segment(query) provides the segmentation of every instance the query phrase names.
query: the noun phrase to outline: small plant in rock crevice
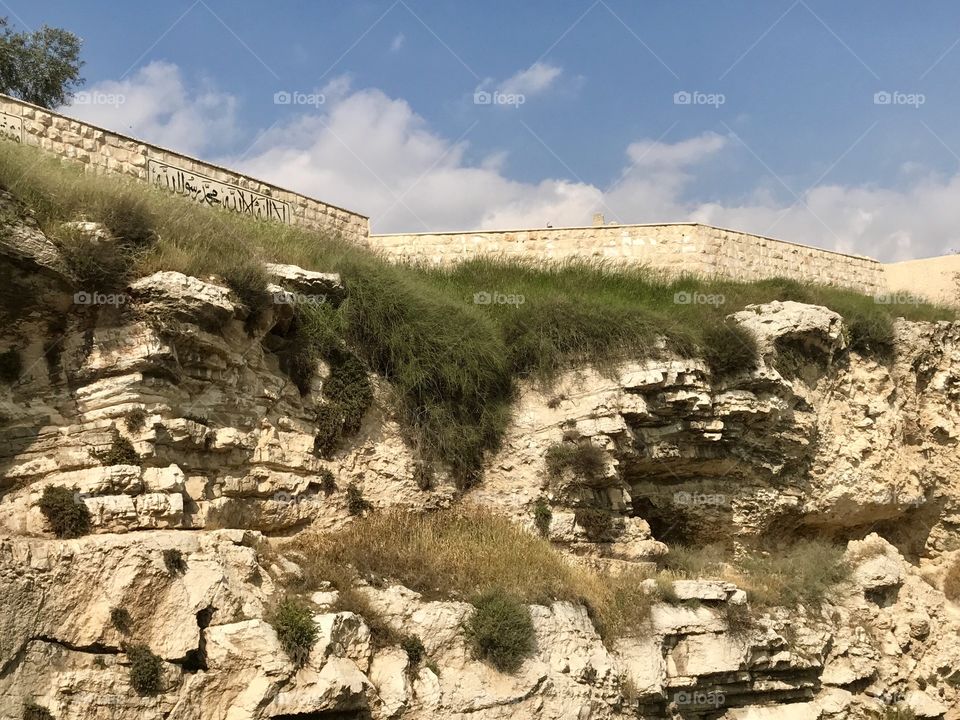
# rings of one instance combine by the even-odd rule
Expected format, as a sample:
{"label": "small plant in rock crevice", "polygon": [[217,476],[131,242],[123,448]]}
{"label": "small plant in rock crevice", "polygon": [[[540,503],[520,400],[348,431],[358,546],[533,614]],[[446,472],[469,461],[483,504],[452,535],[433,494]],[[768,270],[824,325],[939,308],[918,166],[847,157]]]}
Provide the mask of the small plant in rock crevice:
{"label": "small plant in rock crevice", "polygon": [[331,470],[327,468],[323,468],[318,472],[319,484],[324,494],[328,496],[335,492],[337,488],[335,478]]}
{"label": "small plant in rock crevice", "polygon": [[542,537],[548,537],[553,515],[549,503],[543,498],[539,498],[536,502],[533,509],[533,514],[534,524],[537,530]]}
{"label": "small plant in rock crevice", "polygon": [[162,551],[162,555],[166,569],[172,575],[181,575],[185,573],[187,569],[187,564],[181,551],[175,548],[167,548]]}
{"label": "small plant in rock crevice", "polygon": [[346,491],[347,497],[347,508],[349,513],[355,516],[359,516],[372,509],[372,505],[363,497],[362,490],[355,483],[351,482],[348,486]]}
{"label": "small plant in rock crevice", "polygon": [[142,462],[131,441],[114,430],[113,440],[108,448],[93,453],[94,457],[104,466],[128,465],[134,465],[139,466]]}
{"label": "small plant in rock crevice", "polygon": [[127,430],[131,432],[136,432],[142,430],[145,426],[147,418],[147,412],[142,408],[135,408],[126,414],[124,418],[124,424]]}
{"label": "small plant in rock crevice", "polygon": [[126,608],[114,607],[110,611],[110,617],[112,626],[119,632],[124,635],[131,633],[133,622],[129,612]]}
{"label": "small plant in rock crevice", "polygon": [[401,647],[406,653],[408,661],[408,669],[412,672],[416,671],[424,660],[426,656],[426,650],[420,637],[416,635],[411,634],[403,636],[400,643]]}
{"label": "small plant in rock crevice", "polygon": [[705,359],[715,377],[722,377],[736,372],[750,369],[756,366],[759,352],[756,340],[749,331],[732,321],[721,321],[706,327],[703,333],[704,342],[703,353]]}
{"label": "small plant in rock crevice", "polygon": [[293,663],[298,666],[302,666],[307,660],[312,649],[318,638],[318,630],[313,618],[313,614],[303,603],[290,596],[286,596],[268,616],[267,620],[276,632],[281,645]]}
{"label": "small plant in rock crevice", "polygon": [[435,470],[432,463],[422,461],[415,464],[413,474],[414,481],[420,490],[426,492],[433,489],[435,480]]}
{"label": "small plant in rock crevice", "polygon": [[153,696],[159,694],[163,688],[163,660],[157,655],[145,644],[132,644],[124,648],[125,652],[130,663],[130,671],[129,678],[131,686],[137,693],[143,696]]}
{"label": "small plant in rock crevice", "polygon": [[90,531],[92,523],[91,515],[86,505],[75,491],[61,486],[46,486],[44,490],[38,505],[55,535],[60,538],[75,538],[86,534]]}
{"label": "small plant in rock crevice", "polygon": [[590,541],[595,542],[602,542],[611,541],[617,533],[613,515],[610,511],[592,507],[583,507],[575,509],[574,516],[576,524],[582,528]]}

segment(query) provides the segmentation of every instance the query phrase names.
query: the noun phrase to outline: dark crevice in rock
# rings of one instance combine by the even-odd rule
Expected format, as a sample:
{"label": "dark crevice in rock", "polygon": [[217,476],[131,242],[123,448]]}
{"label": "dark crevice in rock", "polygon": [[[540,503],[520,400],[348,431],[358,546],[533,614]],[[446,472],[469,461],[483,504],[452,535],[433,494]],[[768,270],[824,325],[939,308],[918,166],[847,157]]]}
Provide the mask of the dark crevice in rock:
{"label": "dark crevice in rock", "polygon": [[0,680],[12,673],[14,669],[22,663],[29,649],[30,644],[34,642],[40,642],[57,645],[73,652],[98,655],[108,654],[113,655],[118,655],[122,653],[121,649],[97,643],[86,645],[79,645],[45,635],[36,635],[26,639],[0,670]]}

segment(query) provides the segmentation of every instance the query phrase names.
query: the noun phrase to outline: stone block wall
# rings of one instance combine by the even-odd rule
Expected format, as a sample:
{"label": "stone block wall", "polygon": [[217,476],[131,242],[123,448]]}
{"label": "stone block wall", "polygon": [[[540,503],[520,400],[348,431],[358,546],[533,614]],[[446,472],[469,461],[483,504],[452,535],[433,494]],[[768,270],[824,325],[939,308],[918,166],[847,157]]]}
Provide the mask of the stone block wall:
{"label": "stone block wall", "polygon": [[36,147],[83,165],[90,171],[124,176],[152,184],[203,203],[254,216],[324,231],[332,230],[353,241],[365,242],[369,233],[369,219],[364,216],[275,186],[218,166],[85,123],[0,94],[0,138]]}
{"label": "stone block wall", "polygon": [[886,290],[886,281],[882,264],[875,260],[695,223],[654,225],[603,225],[584,227],[497,231],[373,235],[369,239],[370,246],[390,257],[444,265],[484,255],[497,255],[506,258],[559,260],[569,258],[597,259],[645,266],[673,274],[684,273],[747,280],[782,277],[849,288],[872,294]]}

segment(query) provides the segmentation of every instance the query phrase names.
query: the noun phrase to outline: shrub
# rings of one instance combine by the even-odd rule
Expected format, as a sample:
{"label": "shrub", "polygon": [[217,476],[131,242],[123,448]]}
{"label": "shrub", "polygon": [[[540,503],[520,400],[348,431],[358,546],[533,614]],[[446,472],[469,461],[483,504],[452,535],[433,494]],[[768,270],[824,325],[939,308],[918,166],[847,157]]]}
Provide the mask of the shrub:
{"label": "shrub", "polygon": [[574,514],[575,522],[583,529],[589,540],[596,542],[603,542],[612,540],[615,534],[615,529],[611,513],[597,508],[586,507],[576,509]]}
{"label": "shrub", "polygon": [[112,626],[123,634],[128,634],[132,628],[132,619],[129,612],[126,608],[115,607],[110,609],[110,617]]}
{"label": "shrub", "polygon": [[946,597],[953,602],[960,602],[960,556],[957,556],[948,569],[944,577],[943,584],[943,592]]}
{"label": "shrub", "polygon": [[152,652],[148,646],[143,644],[135,644],[126,646],[125,651],[130,663],[130,673],[129,677],[131,686],[138,694],[145,696],[157,695],[161,692],[163,684],[163,662],[161,658]]}
{"label": "shrub", "polygon": [[674,586],[674,582],[675,578],[668,574],[661,573],[657,575],[655,579],[656,583],[656,593],[658,598],[664,602],[672,604],[676,604],[680,602]]}
{"label": "shrub", "polygon": [[162,551],[162,555],[166,569],[172,575],[176,575],[185,573],[187,569],[187,564],[180,550],[173,548],[169,548]]}
{"label": "shrub", "polygon": [[323,468],[318,472],[319,482],[320,486],[325,495],[329,496],[337,489],[334,474],[327,468]]}
{"label": "shrub", "polygon": [[276,632],[281,645],[288,656],[295,665],[301,666],[306,662],[318,636],[318,630],[314,622],[312,612],[305,606],[292,597],[288,596],[284,598],[270,614],[267,619]]}
{"label": "shrub", "polygon": [[39,508],[56,536],[60,538],[75,538],[87,534],[90,530],[92,521],[90,513],[86,505],[78,499],[74,491],[64,487],[51,485],[44,488],[39,504]]}
{"label": "shrub", "polygon": [[542,537],[548,537],[552,518],[552,511],[549,505],[545,499],[540,498],[535,502],[533,513],[535,526]]}
{"label": "shrub", "polygon": [[400,644],[407,656],[410,669],[414,670],[418,668],[426,656],[426,651],[421,639],[416,635],[410,634],[402,637]]}
{"label": "shrub", "polygon": [[12,384],[18,380],[22,371],[22,361],[20,353],[14,347],[0,353],[0,380]]}
{"label": "shrub", "polygon": [[535,647],[535,632],[528,607],[501,589],[495,588],[480,595],[473,602],[475,609],[465,625],[465,634],[476,658],[488,661],[501,672],[513,672],[519,669],[525,658],[532,654]]}
{"label": "shrub", "polygon": [[372,505],[363,497],[361,489],[355,483],[351,482],[346,489],[347,499],[347,509],[350,514],[356,516],[362,515],[366,512],[372,509]]}
{"label": "shrub", "polygon": [[94,456],[103,466],[128,465],[141,465],[141,460],[130,440],[115,431],[113,439],[109,448],[101,451],[94,452]]}
{"label": "shrub", "polygon": [[313,449],[315,454],[322,458],[330,460],[338,446],[342,436],[344,419],[339,408],[327,403],[316,410],[314,420],[316,431]]}
{"label": "shrub", "polygon": [[136,432],[143,429],[146,423],[147,415],[146,411],[141,408],[136,408],[127,413],[124,419],[124,424],[128,431],[132,432]]}
{"label": "shrub", "polygon": [[30,701],[24,703],[22,716],[23,720],[54,720],[54,717],[50,711],[46,708]]}
{"label": "shrub", "polygon": [[589,487],[604,487],[608,482],[606,476],[607,461],[605,451],[588,440],[579,438],[571,442],[563,442],[552,445],[546,452],[546,459],[548,472],[552,478],[559,478],[565,470],[570,469],[577,481]]}
{"label": "shrub", "polygon": [[703,330],[703,356],[715,377],[719,377],[743,370],[755,367],[758,355],[758,348],[755,339],[751,333],[739,325],[731,321],[723,321],[710,324]]}

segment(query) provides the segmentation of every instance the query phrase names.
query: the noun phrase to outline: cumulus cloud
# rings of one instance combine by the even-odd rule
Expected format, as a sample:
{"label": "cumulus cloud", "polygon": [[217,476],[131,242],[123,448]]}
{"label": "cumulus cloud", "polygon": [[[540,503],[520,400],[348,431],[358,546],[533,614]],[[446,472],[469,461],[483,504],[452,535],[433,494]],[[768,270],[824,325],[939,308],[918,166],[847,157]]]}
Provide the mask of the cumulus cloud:
{"label": "cumulus cloud", "polygon": [[208,85],[188,86],[177,65],[156,60],[145,66],[125,80],[100,82],[86,88],[64,112],[71,116],[161,145],[187,153],[195,154],[228,147],[240,137],[236,120],[237,102],[231,94],[220,92]]}
{"label": "cumulus cloud", "polygon": [[[960,175],[942,177],[915,167],[903,175],[901,189],[823,184],[785,202],[759,189],[744,194],[742,203],[696,202],[690,198],[692,182],[706,166],[732,159],[743,149],[726,136],[709,132],[671,142],[640,139],[625,147],[622,171],[607,188],[557,177],[526,183],[509,177],[509,156],[497,151],[475,160],[468,159],[467,141],[452,141],[436,132],[407,102],[372,88],[354,89],[346,77],[335,78],[324,90],[326,104],[310,111],[292,107],[290,118],[262,135],[247,153],[217,151],[224,136],[236,137],[235,100],[209,88],[188,86],[175,66],[154,62],[123,83],[99,83],[98,88],[126,94],[126,104],[103,113],[95,106],[71,109],[78,116],[185,152],[199,154],[277,184],[370,215],[375,233],[558,226],[589,224],[592,212],[604,212],[610,221],[647,223],[692,220],[889,260],[941,254],[960,246]],[[550,85],[542,79],[525,79],[528,88]]]}

